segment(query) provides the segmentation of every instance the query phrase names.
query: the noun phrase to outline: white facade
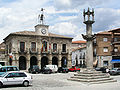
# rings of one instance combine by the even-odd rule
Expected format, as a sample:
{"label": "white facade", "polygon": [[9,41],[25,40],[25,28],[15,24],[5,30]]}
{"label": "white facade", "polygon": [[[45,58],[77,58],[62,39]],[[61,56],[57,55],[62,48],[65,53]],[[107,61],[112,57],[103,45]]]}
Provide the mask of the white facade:
{"label": "white facade", "polygon": [[73,51],[72,52],[72,66],[77,66],[84,67],[86,65],[85,60],[86,51],[86,47],[81,47],[83,48],[79,48]]}

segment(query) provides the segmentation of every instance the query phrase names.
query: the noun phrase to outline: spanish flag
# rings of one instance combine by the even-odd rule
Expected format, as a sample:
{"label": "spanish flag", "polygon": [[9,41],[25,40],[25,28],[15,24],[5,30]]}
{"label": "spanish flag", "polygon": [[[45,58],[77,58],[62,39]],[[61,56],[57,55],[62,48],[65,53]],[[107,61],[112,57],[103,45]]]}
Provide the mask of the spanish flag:
{"label": "spanish flag", "polygon": [[41,52],[43,52],[43,43],[42,45]]}

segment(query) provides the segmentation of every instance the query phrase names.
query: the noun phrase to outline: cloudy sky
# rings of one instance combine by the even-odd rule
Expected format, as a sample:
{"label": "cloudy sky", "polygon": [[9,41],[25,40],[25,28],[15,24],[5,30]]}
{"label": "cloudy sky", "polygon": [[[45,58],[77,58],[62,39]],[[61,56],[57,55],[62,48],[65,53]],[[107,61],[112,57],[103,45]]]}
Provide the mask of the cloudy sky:
{"label": "cloudy sky", "polygon": [[45,23],[49,25],[49,32],[50,32],[62,35],[69,36],[75,38],[72,40],[82,40],[81,34],[85,34],[86,31],[85,30],[86,26],[83,23],[83,9],[87,9],[89,6],[92,10],[93,7],[95,10],[95,22],[93,25],[93,33],[97,33],[98,32],[112,29],[120,27],[120,4],[119,6],[120,0],[0,0],[0,42],[2,42],[5,37],[9,34],[13,32],[23,31],[27,30],[30,31],[34,31],[34,26],[38,24],[38,16],[40,13],[41,8],[44,8],[45,10],[44,15],[45,13]]}

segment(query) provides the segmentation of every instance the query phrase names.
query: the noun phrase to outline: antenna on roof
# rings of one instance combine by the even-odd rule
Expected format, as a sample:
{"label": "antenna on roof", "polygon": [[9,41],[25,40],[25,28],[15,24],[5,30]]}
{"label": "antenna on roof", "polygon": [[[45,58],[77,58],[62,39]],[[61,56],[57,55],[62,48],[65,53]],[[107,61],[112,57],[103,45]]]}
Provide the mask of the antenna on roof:
{"label": "antenna on roof", "polygon": [[44,17],[45,19],[44,14],[44,10],[46,9],[41,8],[41,14],[38,15],[38,23],[40,24],[44,24]]}

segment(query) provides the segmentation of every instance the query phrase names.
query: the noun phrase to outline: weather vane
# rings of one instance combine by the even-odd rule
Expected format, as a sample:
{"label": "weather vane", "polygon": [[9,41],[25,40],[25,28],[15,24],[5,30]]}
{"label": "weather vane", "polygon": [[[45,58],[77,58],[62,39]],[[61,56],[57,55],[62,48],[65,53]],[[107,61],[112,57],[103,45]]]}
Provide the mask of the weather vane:
{"label": "weather vane", "polygon": [[41,8],[41,14],[38,15],[38,23],[43,24],[44,24],[44,14],[43,14],[45,9]]}

